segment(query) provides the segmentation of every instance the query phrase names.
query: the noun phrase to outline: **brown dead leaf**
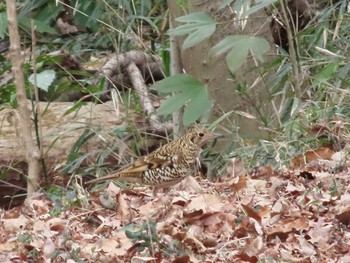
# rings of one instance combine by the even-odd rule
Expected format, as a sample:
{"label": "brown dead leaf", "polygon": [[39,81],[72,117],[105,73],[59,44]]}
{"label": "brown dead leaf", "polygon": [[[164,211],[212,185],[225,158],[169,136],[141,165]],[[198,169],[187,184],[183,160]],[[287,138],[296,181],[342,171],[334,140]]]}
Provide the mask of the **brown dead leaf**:
{"label": "brown dead leaf", "polygon": [[276,171],[275,171],[271,165],[265,165],[267,166],[255,167],[253,170],[251,174],[252,178],[265,178],[265,177],[269,178],[269,177],[277,175]]}
{"label": "brown dead leaf", "polygon": [[303,255],[305,255],[309,257],[315,255],[316,253],[315,247],[308,241],[302,236],[297,237],[297,238],[300,244],[300,251],[301,251]]}
{"label": "brown dead leaf", "polygon": [[189,193],[202,193],[203,191],[202,187],[193,176],[188,176],[180,183],[179,188],[180,189]]}
{"label": "brown dead leaf", "polygon": [[282,211],[283,207],[283,200],[284,199],[280,198],[273,204],[272,209],[272,211],[276,213],[280,213]]}
{"label": "brown dead leaf", "polygon": [[5,211],[2,215],[2,219],[10,219],[17,218],[23,213],[21,212],[19,207],[16,207],[8,211]]}
{"label": "brown dead leaf", "polygon": [[65,219],[57,218],[53,218],[47,221],[47,222],[49,226],[51,231],[55,231],[60,232],[60,233],[64,231],[66,225],[69,221]]}
{"label": "brown dead leaf", "polygon": [[242,204],[241,205],[249,217],[251,217],[255,219],[256,220],[261,223],[261,218],[253,209],[246,205]]}
{"label": "brown dead leaf", "polygon": [[301,217],[297,218],[284,218],[275,223],[275,225],[268,228],[266,230],[268,240],[270,240],[276,237],[277,235],[283,242],[287,237],[286,233],[287,234],[293,231],[294,230],[298,231],[305,230],[309,229],[309,220],[305,217]]}
{"label": "brown dead leaf", "polygon": [[174,205],[177,205],[181,207],[186,207],[184,206],[190,202],[189,200],[184,200],[180,195],[179,197],[175,197],[172,201],[173,206]]}
{"label": "brown dead leaf", "polygon": [[350,193],[346,193],[344,194],[343,194],[338,202],[337,202],[338,204],[336,208],[336,218],[341,222],[346,225],[350,224]]}
{"label": "brown dead leaf", "polygon": [[208,248],[215,247],[217,246],[218,242],[217,238],[215,237],[206,237],[202,242],[204,246]]}
{"label": "brown dead leaf", "polygon": [[245,176],[239,176],[241,177],[236,177],[237,180],[235,181],[238,181],[231,184],[231,188],[232,190],[237,192],[245,188],[246,186],[246,182],[247,180]]}
{"label": "brown dead leaf", "polygon": [[237,254],[235,258],[241,260],[238,262],[245,262],[256,263],[258,262],[258,258],[255,256],[250,256],[245,253],[239,253],[241,254]]}
{"label": "brown dead leaf", "polygon": [[31,220],[24,216],[25,215],[21,215],[17,218],[5,219],[0,220],[2,221],[3,229],[7,231],[14,232],[18,231],[17,230],[26,228],[27,224],[29,224]]}
{"label": "brown dead leaf", "polygon": [[204,213],[207,212],[215,212],[221,211],[221,209],[224,205],[224,199],[217,195],[211,194],[201,194],[196,197],[192,198],[190,203],[189,204],[185,209],[186,212],[196,211],[200,211],[201,209]]}
{"label": "brown dead leaf", "polygon": [[117,196],[118,203],[119,207],[118,205],[117,215],[121,220],[126,219],[126,218],[129,214],[129,207],[125,199],[126,196],[123,194],[119,193]]}
{"label": "brown dead leaf", "polygon": [[244,249],[247,254],[247,255],[252,256],[259,254],[260,250],[262,249],[264,244],[263,240],[261,236],[257,236],[249,243],[248,244]]}
{"label": "brown dead leaf", "polygon": [[237,158],[232,158],[227,168],[227,172],[226,176],[229,177],[235,177],[233,178],[244,176],[247,174],[247,171],[244,164],[242,160]]}
{"label": "brown dead leaf", "polygon": [[331,160],[332,156],[334,153],[334,151],[327,147],[321,147],[318,149],[314,150],[310,150],[303,154],[296,157],[291,161],[291,167],[292,165],[293,169],[300,168],[304,167],[309,162],[321,159],[327,160]]}
{"label": "brown dead leaf", "polygon": [[190,256],[188,255],[181,255],[183,256],[178,256],[171,262],[174,263],[189,263],[190,261]]}
{"label": "brown dead leaf", "polygon": [[[116,255],[117,249],[120,248],[122,243],[120,243],[114,238],[100,238],[95,244],[97,248],[97,251],[100,251],[108,254],[115,255]],[[126,251],[123,251],[123,256],[125,252]]]}
{"label": "brown dead leaf", "polygon": [[214,212],[216,213],[209,213],[203,214],[200,218],[203,225],[204,226],[209,226],[217,224],[222,222],[221,218],[220,217],[220,213],[218,212]]}
{"label": "brown dead leaf", "polygon": [[202,252],[202,253],[206,251],[206,248],[203,243],[199,240],[192,234],[189,232],[187,232],[187,234],[183,241],[183,242],[186,246],[191,247],[194,251],[198,251]]}
{"label": "brown dead leaf", "polygon": [[46,257],[48,259],[52,256],[56,249],[56,245],[54,243],[51,238],[47,238],[44,243],[43,250],[44,257]]}

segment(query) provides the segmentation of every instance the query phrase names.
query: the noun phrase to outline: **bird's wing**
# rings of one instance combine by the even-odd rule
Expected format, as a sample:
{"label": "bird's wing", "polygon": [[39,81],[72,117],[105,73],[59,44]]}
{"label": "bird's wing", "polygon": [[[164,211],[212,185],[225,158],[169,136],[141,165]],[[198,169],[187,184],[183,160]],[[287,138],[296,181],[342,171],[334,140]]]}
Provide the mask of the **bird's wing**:
{"label": "bird's wing", "polygon": [[123,173],[135,173],[142,172],[146,170],[152,170],[158,168],[165,167],[171,165],[172,165],[172,159],[170,158],[161,158],[153,156],[147,156],[140,158],[133,163],[133,165],[126,169],[120,172]]}

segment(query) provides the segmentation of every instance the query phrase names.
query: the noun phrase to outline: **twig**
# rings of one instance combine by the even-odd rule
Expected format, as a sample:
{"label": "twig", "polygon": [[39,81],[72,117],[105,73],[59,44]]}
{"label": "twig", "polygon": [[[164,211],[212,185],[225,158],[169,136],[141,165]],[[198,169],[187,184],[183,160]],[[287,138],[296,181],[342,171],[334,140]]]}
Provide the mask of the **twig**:
{"label": "twig", "polygon": [[[181,59],[180,49],[179,44],[175,37],[176,36],[170,35],[170,62],[171,60],[170,67],[170,74],[173,75],[177,74],[182,73],[183,67]],[[184,107],[182,106],[179,110],[178,112],[173,113],[174,133],[175,137],[182,133],[183,127],[183,119]],[[172,19],[169,19],[170,30],[172,27],[173,29],[173,23]]]}
{"label": "twig", "polygon": [[[300,81],[300,70],[298,60],[297,46],[294,37],[292,33],[297,31],[296,30],[296,26],[291,27],[293,19],[292,18],[292,13],[291,15],[288,8],[288,15],[287,13],[287,9],[285,4],[285,0],[280,1],[281,5],[283,18],[284,19],[287,32],[289,48],[290,59],[291,61],[293,73],[292,80],[296,94],[296,95],[300,101],[302,96],[301,92]],[[290,19],[288,17],[289,15]]]}

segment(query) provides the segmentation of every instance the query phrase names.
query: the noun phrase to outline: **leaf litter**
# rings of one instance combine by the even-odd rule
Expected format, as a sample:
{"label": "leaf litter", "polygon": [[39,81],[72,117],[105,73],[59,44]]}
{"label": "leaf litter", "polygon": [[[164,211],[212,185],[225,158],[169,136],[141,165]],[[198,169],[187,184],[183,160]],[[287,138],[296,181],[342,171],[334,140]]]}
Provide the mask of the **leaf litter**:
{"label": "leaf litter", "polygon": [[[270,166],[258,167],[249,171],[240,160],[232,159],[227,169],[227,177],[219,179],[215,182],[189,177],[169,191],[152,196],[152,189],[145,187],[128,190],[120,189],[111,182],[107,189],[94,192],[83,191],[79,188],[85,200],[81,205],[68,205],[58,213],[53,213],[54,205],[45,194],[39,193],[22,205],[7,211],[0,209],[0,260],[4,262],[174,262],[182,263],[191,262],[350,262],[350,191],[349,162],[337,157],[344,154],[336,153],[334,157],[327,160],[315,160],[300,168],[289,170],[276,171]],[[341,169],[334,169],[342,165]]]}

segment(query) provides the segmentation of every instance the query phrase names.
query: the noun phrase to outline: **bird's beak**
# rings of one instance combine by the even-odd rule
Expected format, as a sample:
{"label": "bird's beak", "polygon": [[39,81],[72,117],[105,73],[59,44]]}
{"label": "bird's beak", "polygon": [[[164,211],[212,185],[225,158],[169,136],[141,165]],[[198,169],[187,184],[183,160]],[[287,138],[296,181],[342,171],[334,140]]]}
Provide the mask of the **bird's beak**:
{"label": "bird's beak", "polygon": [[213,133],[213,139],[216,139],[224,137],[224,135],[220,133]]}

